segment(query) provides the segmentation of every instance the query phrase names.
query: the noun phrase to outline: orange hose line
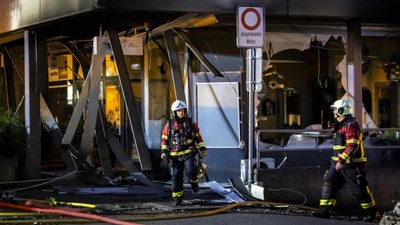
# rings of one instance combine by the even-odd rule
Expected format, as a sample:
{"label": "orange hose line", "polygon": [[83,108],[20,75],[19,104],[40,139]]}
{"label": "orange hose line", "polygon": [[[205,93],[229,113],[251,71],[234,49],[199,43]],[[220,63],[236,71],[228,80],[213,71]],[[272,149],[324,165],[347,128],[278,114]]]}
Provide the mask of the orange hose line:
{"label": "orange hose line", "polygon": [[75,212],[59,209],[39,208],[16,204],[4,202],[0,202],[0,206],[5,207],[17,209],[42,213],[52,213],[64,215],[81,218],[90,219],[96,220],[108,223],[119,225],[142,225],[142,224],[127,222],[110,218],[109,218],[102,216],[85,213]]}

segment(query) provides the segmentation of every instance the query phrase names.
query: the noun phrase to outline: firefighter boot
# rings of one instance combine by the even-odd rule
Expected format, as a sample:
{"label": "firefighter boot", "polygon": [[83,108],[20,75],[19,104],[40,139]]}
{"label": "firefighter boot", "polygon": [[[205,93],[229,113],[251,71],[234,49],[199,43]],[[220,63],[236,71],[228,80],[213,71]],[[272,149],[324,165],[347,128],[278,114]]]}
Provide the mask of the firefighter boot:
{"label": "firefighter boot", "polygon": [[183,197],[174,197],[173,200],[173,205],[176,206],[180,206],[182,203]]}
{"label": "firefighter boot", "polygon": [[313,214],[314,217],[323,218],[330,218],[331,216],[331,209],[326,207],[321,207],[319,211],[314,213]]}
{"label": "firefighter boot", "polygon": [[[365,211],[364,215],[362,219],[365,222],[376,222],[377,214],[377,212],[376,207],[372,207],[366,210]],[[378,216],[379,218],[379,213]]]}
{"label": "firefighter boot", "polygon": [[198,183],[191,183],[191,185],[193,193],[197,193],[199,191],[199,187]]}

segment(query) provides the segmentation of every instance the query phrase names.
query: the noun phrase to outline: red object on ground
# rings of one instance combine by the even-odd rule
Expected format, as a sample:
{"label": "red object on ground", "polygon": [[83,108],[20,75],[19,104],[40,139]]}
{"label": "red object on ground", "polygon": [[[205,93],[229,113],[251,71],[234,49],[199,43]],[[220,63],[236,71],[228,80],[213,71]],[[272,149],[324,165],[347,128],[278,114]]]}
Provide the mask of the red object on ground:
{"label": "red object on ground", "polygon": [[90,219],[96,220],[113,224],[120,225],[142,225],[142,224],[127,222],[110,218],[105,217],[97,215],[90,214],[77,212],[70,211],[63,209],[59,209],[39,208],[22,205],[10,203],[2,202],[0,202],[0,206],[17,209],[28,211],[38,212],[43,213],[52,213],[71,216],[74,217]]}

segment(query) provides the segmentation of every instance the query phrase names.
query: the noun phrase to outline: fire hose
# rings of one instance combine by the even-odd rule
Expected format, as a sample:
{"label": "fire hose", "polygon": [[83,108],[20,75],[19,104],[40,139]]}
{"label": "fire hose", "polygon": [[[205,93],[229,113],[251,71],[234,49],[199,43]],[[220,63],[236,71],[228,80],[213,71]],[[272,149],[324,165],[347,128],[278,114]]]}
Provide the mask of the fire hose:
{"label": "fire hose", "polygon": [[[162,220],[181,219],[197,217],[209,216],[225,212],[237,207],[244,206],[265,205],[269,207],[276,208],[293,208],[297,211],[301,209],[307,211],[314,211],[316,209],[302,206],[296,206],[280,203],[268,202],[250,201],[247,202],[243,202],[233,203],[223,207],[207,211],[199,212],[196,213],[180,214],[167,215],[164,213],[160,215],[140,216],[136,215],[125,215],[121,218],[125,221],[157,221]],[[42,218],[44,219],[26,220],[13,220],[13,223],[18,224],[32,224],[32,222],[40,222],[49,224],[60,223],[75,223],[79,224],[88,223],[92,223],[93,218],[82,217],[74,219],[50,219]],[[42,216],[50,215],[55,212],[43,212],[43,214],[38,214]],[[121,223],[112,223],[115,224],[135,224],[117,221]],[[4,221],[4,223],[0,220],[0,224],[8,224],[9,221]],[[7,214],[0,213],[1,216],[11,216]],[[16,213],[10,213],[15,217]],[[84,218],[88,219],[90,220],[84,220]],[[106,221],[110,223],[110,221]]]}
{"label": "fire hose", "polygon": [[63,215],[94,220],[96,220],[108,223],[119,225],[141,225],[141,224],[122,221],[120,220],[109,218],[103,216],[77,212],[70,211],[63,209],[59,209],[41,208],[33,207],[22,205],[4,202],[0,202],[0,206],[5,207],[23,210],[28,211],[43,213],[53,213]]}

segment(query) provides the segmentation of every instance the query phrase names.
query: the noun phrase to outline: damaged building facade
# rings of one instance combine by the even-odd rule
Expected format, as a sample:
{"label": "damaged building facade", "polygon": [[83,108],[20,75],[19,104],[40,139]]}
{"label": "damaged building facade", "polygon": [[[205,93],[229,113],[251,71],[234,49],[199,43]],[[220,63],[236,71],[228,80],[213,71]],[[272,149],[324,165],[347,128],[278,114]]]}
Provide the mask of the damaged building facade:
{"label": "damaged building facade", "polygon": [[[209,152],[206,162],[210,178],[223,182],[228,178],[241,176],[241,164],[249,155],[249,149],[254,147],[253,158],[265,158],[275,170],[256,167],[258,175],[251,179],[264,179],[265,184],[272,180],[282,186],[283,181],[276,178],[287,169],[303,172],[299,176],[320,172],[327,162],[329,136],[324,134],[330,127],[333,118],[329,107],[336,99],[345,98],[353,104],[355,116],[365,130],[366,144],[372,168],[384,168],[385,173],[395,171],[400,163],[400,87],[400,20],[396,13],[400,5],[397,1],[327,1],[254,1],[249,5],[242,1],[188,1],[174,0],[162,5],[156,0],[137,1],[81,0],[1,0],[0,41],[1,56],[0,105],[2,109],[11,110],[24,121],[26,133],[26,151],[12,160],[15,171],[15,179],[38,179],[45,172],[69,173],[83,167],[100,168],[105,176],[112,177],[118,165],[145,183],[150,182],[144,172],[155,179],[160,173],[159,162],[161,129],[170,116],[170,105],[176,98],[188,102],[190,115],[198,122]],[[237,47],[237,9],[239,5],[264,7],[265,42],[262,48],[262,76],[261,89],[254,94],[254,103],[249,102],[250,97],[246,87],[246,49]],[[387,182],[373,175],[373,189],[382,194],[381,206],[390,207],[388,201],[398,199],[395,192],[400,179],[395,176]],[[314,180],[307,180],[302,191],[319,194]],[[314,206],[319,196],[309,199]],[[298,180],[286,181],[295,187]],[[310,172],[297,168],[311,168]],[[248,133],[249,126],[255,131]],[[248,145],[250,139],[254,146]]]}

